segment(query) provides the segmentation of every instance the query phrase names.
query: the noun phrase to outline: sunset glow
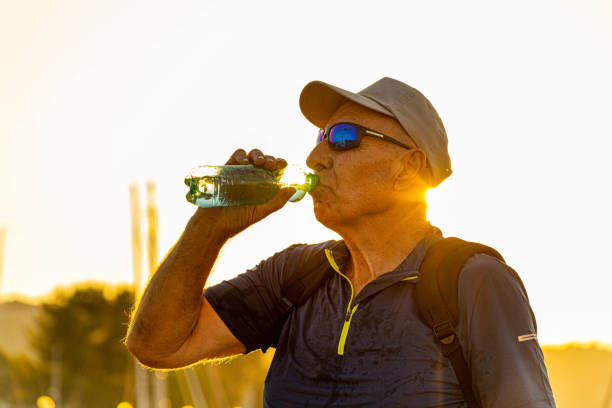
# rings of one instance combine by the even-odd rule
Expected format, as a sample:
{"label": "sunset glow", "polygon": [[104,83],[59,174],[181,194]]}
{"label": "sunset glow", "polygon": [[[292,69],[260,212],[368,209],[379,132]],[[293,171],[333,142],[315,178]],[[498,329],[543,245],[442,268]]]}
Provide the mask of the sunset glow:
{"label": "sunset glow", "polygon": [[[355,92],[383,76],[392,76],[421,90],[434,104],[446,127],[454,173],[428,196],[430,221],[448,235],[495,246],[523,278],[538,320],[540,341],[544,344],[593,340],[612,345],[612,326],[608,314],[612,307],[609,249],[612,224],[610,186],[612,63],[612,5],[594,1],[444,2],[406,3],[404,10],[392,2],[336,2],[92,2],[55,1],[50,3],[10,0],[0,5],[0,108],[0,224],[7,228],[0,285],[0,296],[42,296],[58,286],[81,281],[130,282],[132,278],[129,184],[136,181],[144,204],[145,180],[155,180],[159,217],[159,260],[179,237],[195,207],[185,200],[184,174],[200,164],[222,165],[236,148],[256,148],[301,166],[315,143],[317,130],[299,113],[298,96],[304,84],[316,78]],[[312,213],[312,200],[307,196],[239,235],[224,248],[209,285],[234,276],[280,250],[297,242],[319,242],[336,236],[317,223]],[[334,15],[351,24],[334,24]]]}

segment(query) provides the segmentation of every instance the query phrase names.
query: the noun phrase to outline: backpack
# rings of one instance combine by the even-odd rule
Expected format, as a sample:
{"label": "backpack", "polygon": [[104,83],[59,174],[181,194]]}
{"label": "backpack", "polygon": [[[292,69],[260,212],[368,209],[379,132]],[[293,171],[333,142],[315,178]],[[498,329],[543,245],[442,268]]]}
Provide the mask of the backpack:
{"label": "backpack", "polygon": [[[494,249],[478,243],[468,242],[452,236],[435,242],[429,247],[419,270],[421,279],[416,285],[414,293],[420,319],[432,329],[436,338],[440,343],[443,355],[449,359],[458,379],[463,396],[469,408],[479,408],[480,404],[476,400],[473,392],[471,370],[465,359],[455,332],[455,327],[458,320],[458,283],[460,274],[466,261],[475,254],[480,253],[492,256],[504,262],[503,257]],[[285,312],[303,303],[328,279],[335,274],[326,258],[324,249],[309,258],[305,266],[291,276],[281,287],[281,300]],[[341,262],[348,258],[348,249],[343,241],[335,241],[325,249],[332,250]],[[519,276],[513,269],[507,268],[527,296],[525,288]],[[537,330],[535,319],[532,312],[532,319]]]}

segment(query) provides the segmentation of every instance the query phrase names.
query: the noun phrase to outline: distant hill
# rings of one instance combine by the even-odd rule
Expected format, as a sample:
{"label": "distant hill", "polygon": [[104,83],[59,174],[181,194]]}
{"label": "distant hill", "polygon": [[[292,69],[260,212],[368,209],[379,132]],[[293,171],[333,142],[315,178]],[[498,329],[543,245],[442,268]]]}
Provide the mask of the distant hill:
{"label": "distant hill", "polygon": [[[612,350],[596,344],[569,344],[561,346],[542,346],[551,384],[558,408],[612,408],[612,399],[609,405],[604,407],[604,401],[607,392],[612,392]],[[12,355],[23,354],[33,359],[37,358],[28,343],[28,330],[34,327],[36,318],[40,312],[40,307],[18,301],[0,303],[0,350]]]}
{"label": "distant hill", "polygon": [[28,331],[34,327],[36,318],[40,312],[40,306],[30,304],[18,301],[11,301],[9,302],[0,302],[0,349],[6,353],[12,355],[17,355],[22,354],[32,359],[36,359],[36,356],[29,344],[28,338]]}
{"label": "distant hill", "polygon": [[[612,390],[612,351],[596,344],[569,344],[562,346],[544,346],[543,350],[551,384],[557,403],[557,408],[612,408],[612,399],[610,399]],[[604,406],[604,399],[608,398],[608,404]]]}

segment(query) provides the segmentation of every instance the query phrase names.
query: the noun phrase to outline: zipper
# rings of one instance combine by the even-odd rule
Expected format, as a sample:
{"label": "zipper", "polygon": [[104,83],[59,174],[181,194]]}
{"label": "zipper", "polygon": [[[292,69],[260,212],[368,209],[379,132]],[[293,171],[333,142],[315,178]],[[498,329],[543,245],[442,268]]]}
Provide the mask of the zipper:
{"label": "zipper", "polygon": [[344,354],[344,351],[346,340],[352,319],[353,316],[359,305],[358,303],[351,308],[354,297],[354,288],[352,283],[350,279],[345,275],[341,272],[333,257],[331,252],[329,249],[325,249],[325,253],[328,260],[333,269],[345,279],[346,279],[350,286],[351,294],[345,315],[337,351],[337,354],[341,356]]}
{"label": "zipper", "polygon": [[[345,319],[342,330],[340,340],[338,346],[337,354],[341,356],[344,354],[344,349],[348,332],[352,318],[352,317],[356,310],[359,305],[360,304],[356,304],[350,312],[350,314],[347,313],[347,317]],[[349,302],[349,306],[350,308],[350,304]]]}

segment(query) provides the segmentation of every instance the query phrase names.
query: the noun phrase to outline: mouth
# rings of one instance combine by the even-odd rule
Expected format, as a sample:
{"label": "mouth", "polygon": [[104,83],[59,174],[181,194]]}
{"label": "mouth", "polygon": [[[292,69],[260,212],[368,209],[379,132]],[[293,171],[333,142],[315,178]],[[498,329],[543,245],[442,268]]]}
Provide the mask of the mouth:
{"label": "mouth", "polygon": [[331,192],[331,188],[328,186],[324,184],[319,183],[316,188],[312,191],[307,194],[310,194],[314,200],[321,200],[323,197]]}

